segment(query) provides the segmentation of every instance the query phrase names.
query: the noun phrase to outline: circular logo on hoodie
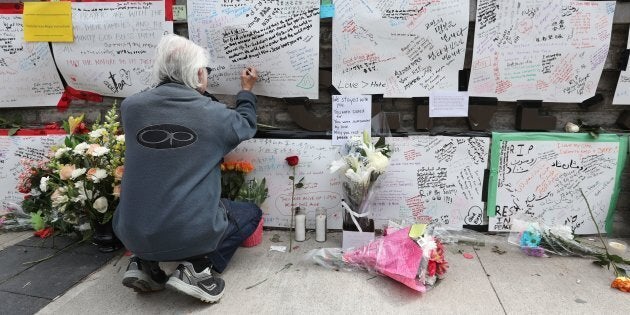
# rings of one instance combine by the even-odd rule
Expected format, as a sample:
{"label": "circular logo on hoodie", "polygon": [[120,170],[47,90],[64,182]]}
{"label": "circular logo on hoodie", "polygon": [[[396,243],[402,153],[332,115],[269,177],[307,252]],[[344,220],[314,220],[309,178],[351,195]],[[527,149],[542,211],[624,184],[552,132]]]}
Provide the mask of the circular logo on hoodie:
{"label": "circular logo on hoodie", "polygon": [[197,140],[197,136],[195,132],[189,128],[180,125],[168,124],[163,124],[159,125],[154,125],[143,128],[137,134],[137,141],[143,146],[156,149],[169,149],[183,147],[192,144]]}

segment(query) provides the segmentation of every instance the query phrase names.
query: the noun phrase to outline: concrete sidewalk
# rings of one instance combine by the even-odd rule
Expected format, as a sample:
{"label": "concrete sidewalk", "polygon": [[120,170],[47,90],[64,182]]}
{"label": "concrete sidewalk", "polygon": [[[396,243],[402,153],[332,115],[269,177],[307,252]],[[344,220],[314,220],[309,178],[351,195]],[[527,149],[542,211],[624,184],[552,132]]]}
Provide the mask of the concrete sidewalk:
{"label": "concrete sidewalk", "polygon": [[[618,314],[630,310],[630,295],[611,288],[612,272],[594,265],[589,259],[559,257],[539,258],[526,256],[507,243],[504,236],[486,236],[486,246],[448,245],[447,259],[451,265],[446,278],[432,290],[424,294],[419,294],[385,277],[375,277],[365,272],[333,271],[301,260],[305,253],[314,248],[340,246],[341,233],[330,233],[327,243],[316,243],[312,237],[301,243],[293,243],[300,247],[291,253],[269,251],[271,245],[288,245],[288,231],[265,231],[263,243],[257,247],[239,249],[223,276],[226,282],[225,296],[216,304],[207,304],[185,295],[169,290],[147,294],[137,294],[120,284],[128,261],[126,256],[115,257],[109,263],[42,309],[39,314],[170,314],[193,313],[242,314],[296,314],[300,313],[329,314],[353,313],[358,314],[539,314]],[[273,234],[278,234],[283,242],[273,244],[270,240]],[[493,244],[507,251],[503,255],[492,251]],[[162,266],[168,273],[177,266],[174,262]],[[461,253],[473,253],[474,259],[466,259]]]}

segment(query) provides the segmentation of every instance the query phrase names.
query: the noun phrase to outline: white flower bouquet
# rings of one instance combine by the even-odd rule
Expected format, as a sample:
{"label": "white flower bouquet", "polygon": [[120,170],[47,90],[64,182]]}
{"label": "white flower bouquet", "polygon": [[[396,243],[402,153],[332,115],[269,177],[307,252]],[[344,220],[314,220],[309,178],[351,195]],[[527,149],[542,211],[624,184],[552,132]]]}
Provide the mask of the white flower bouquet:
{"label": "white flower bouquet", "polygon": [[90,229],[88,222],[104,224],[110,221],[117,206],[120,193],[120,184],[124,169],[124,153],[125,147],[124,136],[121,132],[115,105],[107,114],[103,123],[95,123],[89,131],[83,122],[83,115],[77,118],[71,117],[63,126],[69,134],[62,145],[53,148],[48,160],[30,164],[21,179],[20,191],[27,194],[22,204],[22,209],[44,225],[65,232]]}
{"label": "white flower bouquet", "polygon": [[381,136],[375,144],[368,132],[364,131],[362,137],[355,137],[348,141],[344,148],[345,153],[341,159],[332,162],[330,166],[331,173],[342,171],[345,178],[343,185],[345,198],[342,202],[342,206],[347,211],[344,211],[344,230],[373,231],[373,222],[368,218],[369,214],[369,203],[373,194],[374,187],[378,179],[385,171],[389,164],[389,160],[391,151],[389,145],[385,143],[385,138]]}

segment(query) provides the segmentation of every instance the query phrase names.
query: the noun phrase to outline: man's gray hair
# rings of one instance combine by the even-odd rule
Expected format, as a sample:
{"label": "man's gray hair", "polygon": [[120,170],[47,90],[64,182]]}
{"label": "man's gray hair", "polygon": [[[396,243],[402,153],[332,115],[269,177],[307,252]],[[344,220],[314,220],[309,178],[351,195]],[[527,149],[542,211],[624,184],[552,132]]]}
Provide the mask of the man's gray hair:
{"label": "man's gray hair", "polygon": [[174,34],[168,34],[163,36],[157,46],[153,70],[154,79],[159,83],[169,81],[181,83],[193,89],[198,89],[202,85],[197,74],[200,69],[208,66],[209,56],[208,52],[204,48],[185,38]]}

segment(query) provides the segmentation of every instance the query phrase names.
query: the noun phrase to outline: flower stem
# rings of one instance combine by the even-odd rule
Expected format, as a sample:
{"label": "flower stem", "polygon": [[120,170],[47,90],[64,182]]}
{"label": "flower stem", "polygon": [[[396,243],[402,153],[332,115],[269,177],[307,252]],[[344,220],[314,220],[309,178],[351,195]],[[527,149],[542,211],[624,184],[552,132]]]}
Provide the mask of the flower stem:
{"label": "flower stem", "polygon": [[292,188],[291,209],[291,216],[290,229],[289,242],[290,240],[289,247],[289,252],[291,252],[292,248],[293,231],[294,217],[294,212],[295,214],[294,207],[294,202],[295,182],[296,169],[294,165],[293,167]]}
{"label": "flower stem", "polygon": [[[602,236],[597,223],[592,212],[592,210],[588,201],[586,197],[581,188],[580,187],[580,192],[585,201],[588,210],[592,220],[595,226],[597,231],[598,237],[602,243],[606,254],[606,255],[607,260],[610,256],[607,246]],[[617,268],[616,264],[612,261],[610,261],[610,263],[613,267],[615,275],[615,276],[619,276],[620,275]]]}

